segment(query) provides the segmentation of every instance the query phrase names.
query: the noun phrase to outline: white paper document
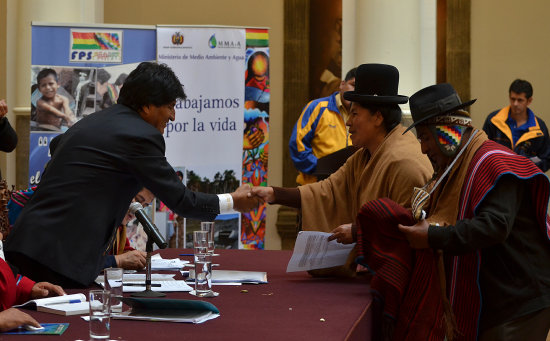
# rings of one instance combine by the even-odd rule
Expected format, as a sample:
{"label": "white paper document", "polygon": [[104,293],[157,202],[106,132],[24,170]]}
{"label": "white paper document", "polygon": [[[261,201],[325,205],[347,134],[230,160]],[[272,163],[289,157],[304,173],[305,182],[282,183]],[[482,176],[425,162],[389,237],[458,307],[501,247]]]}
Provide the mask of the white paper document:
{"label": "white paper document", "polygon": [[[152,280],[152,284],[151,289],[152,291],[165,292],[189,292],[193,289],[183,280],[158,281]],[[127,285],[124,282],[123,288],[123,292],[127,293],[130,292],[140,292],[146,290],[145,284],[141,285],[136,285],[136,283],[128,283],[132,285]]]}
{"label": "white paper document", "polygon": [[[123,283],[133,282],[132,283],[136,282],[140,282],[144,283],[146,279],[146,274],[123,274]],[[175,274],[165,274],[151,273],[151,281],[174,281]],[[103,285],[104,280],[104,276],[101,274],[96,278],[95,282],[100,285]]]}
{"label": "white paper document", "polygon": [[317,269],[326,268],[344,265],[350,252],[354,248],[355,244],[343,244],[339,243],[335,240],[329,242],[328,238],[331,234],[329,233],[313,231],[299,231],[292,256],[287,267],[287,272],[307,271]]}
{"label": "white paper document", "polygon": [[[174,280],[175,274],[155,274],[151,274],[151,282],[153,285],[151,288],[152,291],[167,292],[188,292],[193,289],[183,280]],[[140,292],[145,290],[145,286],[146,274],[125,274],[123,277],[123,292]],[[96,278],[95,282],[103,287],[104,287],[104,277],[101,275]]]}
{"label": "white paper document", "polygon": [[[212,277],[211,281],[213,285],[223,284],[232,285],[239,285],[243,283],[250,284],[263,284],[268,283],[267,278],[267,272],[249,271],[225,270],[212,270]],[[194,280],[194,269],[189,270],[189,276],[188,281]]]}
{"label": "white paper document", "polygon": [[178,259],[180,258],[168,259],[164,259],[159,255],[161,254],[156,254],[151,257],[151,270],[176,270],[174,271],[181,270],[184,266],[185,264],[189,263],[189,261]]}

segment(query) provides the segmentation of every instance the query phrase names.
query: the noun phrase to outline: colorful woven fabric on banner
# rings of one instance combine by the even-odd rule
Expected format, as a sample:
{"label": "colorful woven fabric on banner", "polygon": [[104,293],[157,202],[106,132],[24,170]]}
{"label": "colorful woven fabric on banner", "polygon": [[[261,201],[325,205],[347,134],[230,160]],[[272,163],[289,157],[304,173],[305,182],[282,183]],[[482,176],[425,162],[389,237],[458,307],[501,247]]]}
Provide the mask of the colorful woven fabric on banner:
{"label": "colorful woven fabric on banner", "polygon": [[[269,107],[270,95],[269,62],[268,33],[267,29],[246,29],[246,36],[247,47],[246,54],[245,89],[245,126],[243,140],[243,168],[242,183],[248,183],[254,186],[267,186],[268,149],[269,141]],[[257,209],[242,215],[241,224],[241,242],[244,249],[264,249],[264,245],[266,222],[266,208],[267,204],[263,204]]]}

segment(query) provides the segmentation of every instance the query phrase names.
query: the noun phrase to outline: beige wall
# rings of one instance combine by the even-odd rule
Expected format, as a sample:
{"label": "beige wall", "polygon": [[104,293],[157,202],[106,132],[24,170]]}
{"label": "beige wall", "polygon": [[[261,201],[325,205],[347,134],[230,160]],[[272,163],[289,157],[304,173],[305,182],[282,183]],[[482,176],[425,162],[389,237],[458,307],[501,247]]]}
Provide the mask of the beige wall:
{"label": "beige wall", "polygon": [[520,3],[509,0],[471,0],[472,13],[471,28],[471,97],[479,99],[471,108],[475,126],[481,127],[487,115],[491,112],[509,104],[508,99],[508,89],[511,82],[517,78],[527,79],[533,85],[534,91],[531,109],[547,123],[550,123],[550,102],[545,99],[550,92],[550,45],[548,41],[548,35],[550,31],[550,22],[547,17],[550,10],[550,2],[543,0],[533,0]]}
{"label": "beige wall", "polygon": [[[282,116],[283,46],[283,0],[240,0],[236,1],[218,0],[199,1],[193,0],[105,0],[104,5],[104,23],[150,25],[162,24],[177,25],[215,25],[257,27],[270,27],[269,35],[270,43],[270,78],[271,84],[270,121],[270,141],[268,179],[270,185],[280,185],[282,181]],[[280,239],[275,228],[276,216],[276,207],[269,206],[267,214],[268,218],[268,225],[266,231],[266,249],[280,249]]]}
{"label": "beige wall", "polygon": [[[352,67],[365,63],[381,63],[394,65],[398,68],[400,76],[398,93],[409,96],[424,87],[434,84],[436,79],[436,0],[379,1],[373,0],[343,0],[343,44],[342,61],[343,73]],[[409,106],[406,104],[401,106],[405,113],[409,111]]]}

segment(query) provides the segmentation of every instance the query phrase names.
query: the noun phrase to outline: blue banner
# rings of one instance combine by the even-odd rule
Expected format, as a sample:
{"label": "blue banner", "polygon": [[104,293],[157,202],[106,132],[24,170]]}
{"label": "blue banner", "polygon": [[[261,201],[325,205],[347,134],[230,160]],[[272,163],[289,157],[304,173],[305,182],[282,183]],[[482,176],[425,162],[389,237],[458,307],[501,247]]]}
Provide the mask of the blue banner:
{"label": "blue banner", "polygon": [[134,27],[98,25],[82,27],[78,26],[32,25],[32,64],[30,84],[31,98],[31,125],[29,159],[29,187],[39,184],[45,164],[50,160],[49,147],[50,140],[65,131],[83,117],[116,103],[119,91],[126,77],[141,61],[156,61],[156,27],[138,28]]}

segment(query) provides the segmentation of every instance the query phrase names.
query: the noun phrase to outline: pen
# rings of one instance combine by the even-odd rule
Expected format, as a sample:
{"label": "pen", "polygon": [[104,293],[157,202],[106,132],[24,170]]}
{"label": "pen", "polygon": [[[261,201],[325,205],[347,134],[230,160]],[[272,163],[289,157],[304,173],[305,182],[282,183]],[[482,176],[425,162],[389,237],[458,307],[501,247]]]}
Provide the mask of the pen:
{"label": "pen", "polygon": [[82,301],[78,299],[74,299],[72,300],[60,302],[55,302],[48,304],[45,305],[47,306],[58,305],[62,304],[66,304],[81,303]]}
{"label": "pen", "polygon": [[179,254],[179,256],[194,256],[194,254]]}
{"label": "pen", "polygon": [[[147,285],[143,283],[124,283],[123,286],[141,286],[145,287]],[[161,284],[155,283],[157,284],[151,284],[151,287],[161,287]]]}

